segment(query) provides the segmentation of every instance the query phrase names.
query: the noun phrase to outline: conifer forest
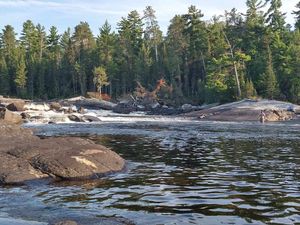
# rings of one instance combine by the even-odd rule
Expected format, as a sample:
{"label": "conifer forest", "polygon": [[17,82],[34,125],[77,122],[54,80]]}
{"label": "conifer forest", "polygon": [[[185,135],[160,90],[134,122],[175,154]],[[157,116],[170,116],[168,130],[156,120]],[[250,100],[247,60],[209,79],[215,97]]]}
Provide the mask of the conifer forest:
{"label": "conifer forest", "polygon": [[1,28],[0,37],[0,94],[31,99],[51,99],[82,95],[89,91],[96,91],[95,80],[95,71],[99,71],[107,77],[100,91],[109,95],[116,99],[134,92],[138,83],[149,90],[154,90],[158,80],[162,79],[168,84],[168,88],[163,94],[175,104],[190,102],[196,103],[229,102],[244,98],[268,98],[300,103],[300,1],[295,7],[293,12],[295,24],[287,24],[280,0],[246,0],[247,12],[240,12],[235,9],[227,10],[223,15],[215,16],[209,20],[204,19],[204,12],[192,5],[186,11],[184,15],[174,15],[169,24],[167,32],[163,33],[157,20],[155,9],[148,5],[141,14],[135,10],[130,12],[118,22],[116,29],[112,29],[110,22],[106,21],[99,25],[99,33],[95,34],[91,30],[88,22],[82,22],[60,34],[55,24],[47,31],[42,24],[34,24],[31,20],[24,21],[21,34],[16,34],[14,27],[7,25]]}

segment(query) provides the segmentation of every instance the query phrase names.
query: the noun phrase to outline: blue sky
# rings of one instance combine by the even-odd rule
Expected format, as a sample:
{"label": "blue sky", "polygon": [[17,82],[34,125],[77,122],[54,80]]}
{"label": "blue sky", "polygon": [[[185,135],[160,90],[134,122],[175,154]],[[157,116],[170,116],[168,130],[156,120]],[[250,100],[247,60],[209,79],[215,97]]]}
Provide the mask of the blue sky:
{"label": "blue sky", "polygon": [[[126,17],[129,11],[136,9],[141,13],[146,6],[150,5],[155,9],[158,20],[162,30],[166,32],[170,19],[176,14],[181,14],[187,12],[188,7],[192,4],[197,6],[205,15],[204,19],[208,20],[214,15],[221,15],[225,10],[229,10],[234,7],[240,11],[245,13],[245,4],[246,0],[147,0],[149,1],[141,0],[62,0],[0,0],[0,27],[2,30],[5,25],[9,24],[13,26],[18,34],[21,31],[23,22],[30,18],[35,24],[40,23],[48,30],[51,25],[56,25],[61,33],[69,27],[73,28],[81,21],[87,21],[90,25],[95,35],[97,35],[99,28],[104,22],[106,18],[114,29],[117,23],[122,17]],[[282,11],[287,12],[287,22],[294,25],[294,17],[290,14],[299,0],[282,0],[283,4]]]}

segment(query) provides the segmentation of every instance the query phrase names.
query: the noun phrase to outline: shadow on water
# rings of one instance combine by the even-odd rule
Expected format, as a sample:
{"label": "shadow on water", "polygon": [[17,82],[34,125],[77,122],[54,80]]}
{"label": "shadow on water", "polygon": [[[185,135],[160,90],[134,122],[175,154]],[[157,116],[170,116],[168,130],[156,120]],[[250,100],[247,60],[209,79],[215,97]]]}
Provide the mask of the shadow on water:
{"label": "shadow on water", "polygon": [[43,136],[63,135],[82,136],[109,147],[127,159],[127,168],[124,172],[111,175],[102,179],[88,182],[63,182],[22,187],[0,189],[1,203],[1,211],[17,218],[50,222],[52,218],[73,218],[93,224],[94,220],[101,218],[107,224],[111,223],[111,218],[126,218],[138,224],[293,224],[300,223],[300,126],[293,124],[272,124],[268,125],[252,124],[220,123],[198,123],[194,122],[184,123],[141,123],[71,124],[44,126],[36,126],[37,133]]}

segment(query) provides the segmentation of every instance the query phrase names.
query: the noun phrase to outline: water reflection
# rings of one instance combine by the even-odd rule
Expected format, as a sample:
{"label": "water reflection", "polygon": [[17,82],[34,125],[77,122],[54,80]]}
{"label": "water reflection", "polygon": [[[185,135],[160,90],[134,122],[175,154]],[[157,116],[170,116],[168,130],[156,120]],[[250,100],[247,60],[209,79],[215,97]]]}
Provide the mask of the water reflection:
{"label": "water reflection", "polygon": [[[126,218],[138,224],[287,224],[300,223],[300,161],[299,128],[289,129],[282,125],[270,126],[229,124],[207,124],[200,126],[192,123],[187,125],[145,124],[133,126],[126,124],[105,125],[104,127],[97,125],[83,127],[82,132],[69,132],[83,137],[85,133],[90,133],[86,137],[100,144],[107,146],[116,151],[129,161],[126,171],[102,179],[89,182],[63,182],[46,185],[24,187],[8,189],[1,189],[1,210],[24,218],[36,218],[35,214],[43,214],[51,212],[51,216],[43,216],[41,221],[48,221],[54,215],[78,218],[84,215],[88,218],[99,217],[119,217]],[[60,125],[49,129],[51,135],[62,132]],[[41,126],[40,133],[47,134],[47,128]],[[23,207],[29,208],[31,212],[24,212]],[[65,125],[64,131],[72,130]],[[11,213],[17,209],[21,212]]]}

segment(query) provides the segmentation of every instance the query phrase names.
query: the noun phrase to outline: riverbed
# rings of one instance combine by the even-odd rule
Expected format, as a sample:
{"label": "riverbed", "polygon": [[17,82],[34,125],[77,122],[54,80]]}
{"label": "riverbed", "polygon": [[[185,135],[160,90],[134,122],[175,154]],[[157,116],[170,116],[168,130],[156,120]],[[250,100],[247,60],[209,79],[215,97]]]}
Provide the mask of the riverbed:
{"label": "riverbed", "polygon": [[25,186],[0,188],[0,224],[35,224],[40,225],[49,224],[55,220],[72,219],[84,224],[120,224],[124,223],[145,224],[300,224],[300,123],[293,121],[281,123],[271,123],[261,124],[257,122],[242,123],[230,122],[193,121],[185,118],[140,116],[108,117],[105,121],[94,123],[36,124],[27,124],[26,126],[35,129],[35,133],[43,138],[50,136],[78,136],[90,139],[115,151],[127,160],[127,167],[123,172],[110,175],[101,179],[87,182],[61,182],[48,184],[42,181],[31,183]]}

